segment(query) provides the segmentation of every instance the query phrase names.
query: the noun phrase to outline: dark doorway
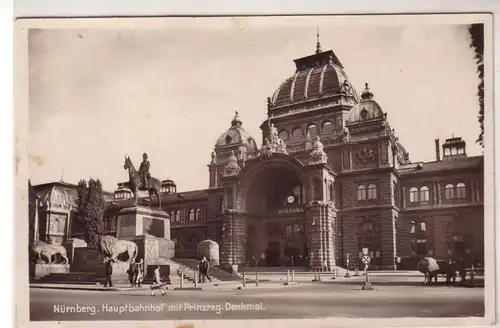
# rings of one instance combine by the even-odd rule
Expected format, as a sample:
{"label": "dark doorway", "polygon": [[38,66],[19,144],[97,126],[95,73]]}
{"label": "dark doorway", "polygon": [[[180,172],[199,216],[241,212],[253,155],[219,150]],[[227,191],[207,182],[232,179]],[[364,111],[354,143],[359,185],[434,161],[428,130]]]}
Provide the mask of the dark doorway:
{"label": "dark doorway", "polygon": [[291,241],[287,242],[286,248],[285,251],[285,257],[287,257],[288,261],[287,266],[299,266],[303,265],[304,256],[303,252],[304,250],[300,240],[296,241]]}
{"label": "dark doorway", "polygon": [[279,242],[275,241],[270,241],[266,250],[266,263],[268,267],[276,266],[280,266],[280,246]]}

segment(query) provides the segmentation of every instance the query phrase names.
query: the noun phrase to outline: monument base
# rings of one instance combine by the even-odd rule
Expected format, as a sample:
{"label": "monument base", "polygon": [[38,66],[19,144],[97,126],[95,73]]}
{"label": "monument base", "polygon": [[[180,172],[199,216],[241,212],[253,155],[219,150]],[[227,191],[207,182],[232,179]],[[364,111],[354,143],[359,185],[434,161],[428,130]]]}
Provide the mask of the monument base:
{"label": "monument base", "polygon": [[69,273],[70,271],[70,265],[68,264],[50,264],[36,263],[35,266],[35,278],[39,278],[43,277],[52,273]]}

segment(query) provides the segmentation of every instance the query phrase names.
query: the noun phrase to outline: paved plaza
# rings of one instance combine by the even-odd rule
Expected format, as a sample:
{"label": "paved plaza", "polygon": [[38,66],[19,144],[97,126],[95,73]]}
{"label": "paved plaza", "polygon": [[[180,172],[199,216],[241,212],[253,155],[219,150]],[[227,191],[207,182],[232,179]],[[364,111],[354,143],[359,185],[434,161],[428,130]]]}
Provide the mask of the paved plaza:
{"label": "paved plaza", "polygon": [[237,290],[235,285],[231,286],[207,287],[202,290],[169,290],[165,296],[158,295],[151,298],[149,288],[127,291],[97,291],[30,288],[30,318],[34,321],[95,320],[171,320],[194,319],[273,319],[296,318],[319,318],[333,316],[349,318],[437,317],[467,317],[484,315],[484,288],[464,288],[439,285],[437,286],[374,285],[375,290],[363,291],[360,284],[342,284],[330,282],[316,283],[301,283],[295,286],[285,287],[278,283],[261,283],[258,288],[250,286],[243,290]]}

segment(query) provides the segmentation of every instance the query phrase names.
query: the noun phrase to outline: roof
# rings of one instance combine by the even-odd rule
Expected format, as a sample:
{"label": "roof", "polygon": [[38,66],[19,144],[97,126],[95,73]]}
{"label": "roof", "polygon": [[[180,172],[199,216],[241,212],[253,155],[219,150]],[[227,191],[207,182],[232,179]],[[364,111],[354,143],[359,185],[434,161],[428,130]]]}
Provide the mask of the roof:
{"label": "roof", "polygon": [[276,89],[270,101],[270,107],[279,107],[307,100],[311,100],[327,96],[342,94],[343,87],[345,81],[352,92],[352,96],[357,102],[359,98],[355,90],[350,84],[342,65],[336,56],[333,51],[329,50],[295,60],[296,68],[296,72],[288,78]]}
{"label": "roof", "polygon": [[215,147],[222,147],[232,145],[240,144],[248,147],[253,150],[257,150],[258,148],[257,144],[254,139],[242,126],[242,122],[239,117],[239,113],[236,111],[234,117],[228,130],[221,134],[217,140]]}
{"label": "roof", "polygon": [[483,156],[475,156],[473,157],[468,157],[459,159],[428,162],[413,163],[402,166],[398,169],[401,175],[409,175],[430,173],[450,171],[454,171],[464,169],[478,169],[482,167],[483,163]]}

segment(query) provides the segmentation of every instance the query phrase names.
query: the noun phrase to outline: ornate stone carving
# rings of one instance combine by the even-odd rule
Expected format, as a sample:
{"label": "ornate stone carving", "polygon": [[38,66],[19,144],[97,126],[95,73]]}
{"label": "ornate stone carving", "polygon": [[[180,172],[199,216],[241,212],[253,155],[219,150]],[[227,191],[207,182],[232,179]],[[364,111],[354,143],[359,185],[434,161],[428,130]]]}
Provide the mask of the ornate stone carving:
{"label": "ornate stone carving", "polygon": [[345,125],[343,129],[343,134],[342,138],[344,142],[349,142],[350,140],[350,134],[349,130]]}
{"label": "ornate stone carving", "polygon": [[211,164],[215,164],[216,162],[216,155],[215,151],[212,151],[211,154]]}
{"label": "ornate stone carving", "polygon": [[364,149],[355,153],[355,162],[359,164],[365,164],[371,162],[375,160],[375,155],[373,151],[366,148],[364,148]]}
{"label": "ornate stone carving", "polygon": [[288,154],[286,147],[286,143],[279,137],[277,129],[274,127],[274,123],[269,126],[269,138],[265,138],[264,143],[259,151],[259,155],[265,157],[270,157],[274,152],[279,153]]}
{"label": "ornate stone carving", "polygon": [[149,233],[151,232],[151,228],[153,223],[153,219],[151,218],[143,218],[143,229],[144,233]]}
{"label": "ornate stone carving", "polygon": [[145,250],[146,256],[149,258],[157,258],[159,254],[159,248],[158,241],[156,240],[148,240],[147,242],[146,240]]}
{"label": "ornate stone carving", "polygon": [[305,149],[307,150],[311,150],[313,146],[311,137],[308,131],[305,138]]}
{"label": "ornate stone carving", "polygon": [[327,156],[325,152],[324,151],[324,147],[320,140],[319,136],[316,136],[313,146],[313,150],[310,152],[309,165],[313,164],[326,163],[327,161]]}
{"label": "ornate stone carving", "polygon": [[238,164],[237,159],[235,155],[234,151],[231,151],[231,156],[230,154],[229,160],[224,170],[224,176],[233,176],[238,175],[241,169]]}

